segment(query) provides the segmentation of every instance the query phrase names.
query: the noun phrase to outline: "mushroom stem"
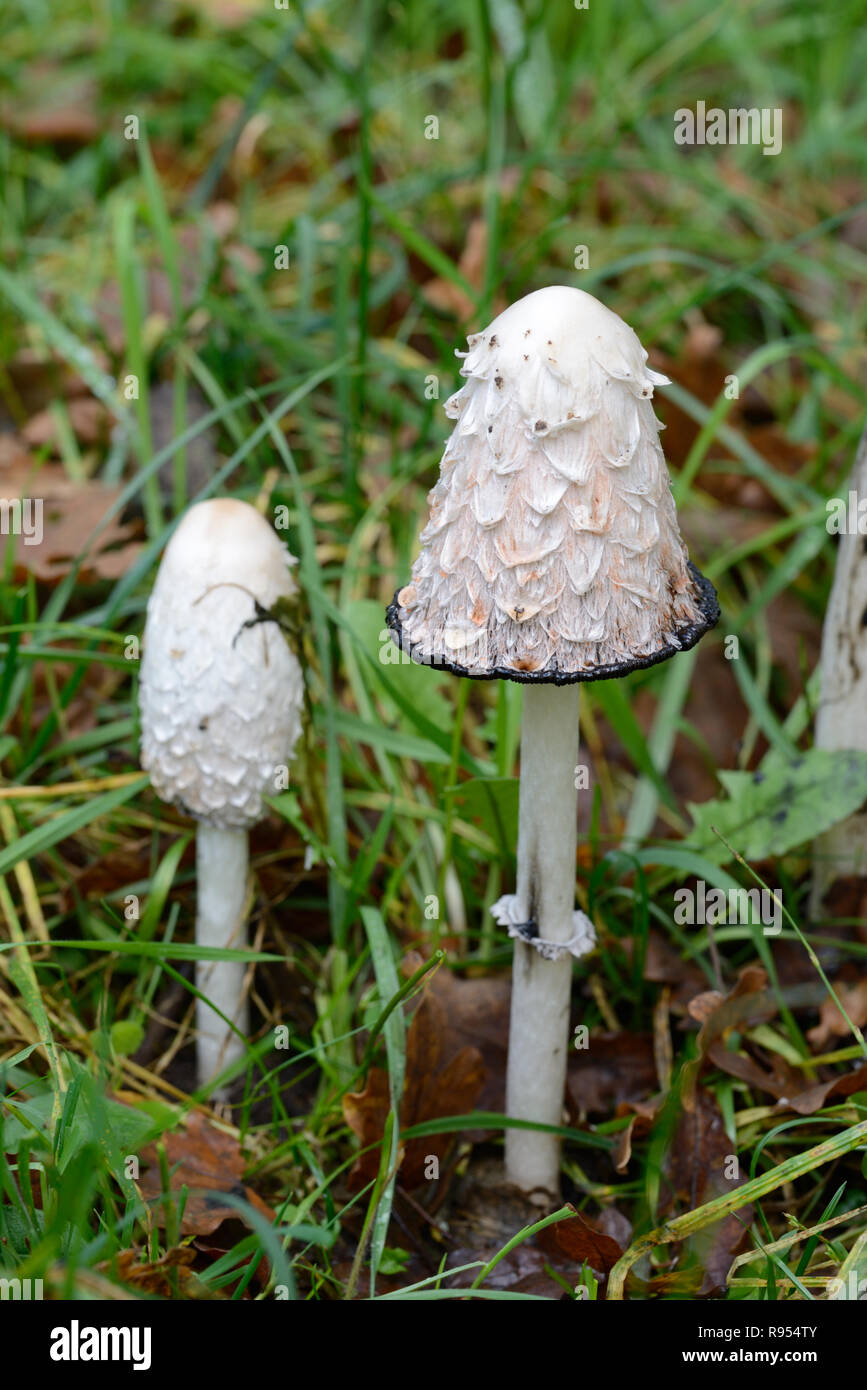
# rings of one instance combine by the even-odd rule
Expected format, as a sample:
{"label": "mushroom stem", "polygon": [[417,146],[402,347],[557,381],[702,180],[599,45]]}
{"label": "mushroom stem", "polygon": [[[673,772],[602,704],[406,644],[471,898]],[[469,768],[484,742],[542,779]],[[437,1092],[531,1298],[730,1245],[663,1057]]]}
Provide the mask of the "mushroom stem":
{"label": "mushroom stem", "polygon": [[[196,945],[217,947],[244,946],[244,911],[248,862],[248,835],[246,829],[221,829],[200,822],[197,832],[197,869],[198,891],[196,929]],[[202,1085],[244,1053],[243,1044],[213,1009],[218,1009],[245,1035],[248,1029],[246,1001],[243,996],[244,963],[232,961],[199,961],[196,965],[196,987],[205,997],[196,1001],[197,1056],[198,1083]],[[216,1094],[225,1095],[222,1087]]]}
{"label": "mushroom stem", "polygon": [[[572,935],[576,869],[577,827],[575,772],[579,749],[578,686],[542,684],[525,686],[522,723],[517,880],[517,903],[524,920],[535,924],[535,934],[548,941],[569,941]],[[572,959],[568,953],[555,961],[544,959],[533,946],[515,940],[506,1099],[508,1116],[557,1126],[562,1123],[568,1046]],[[530,1194],[534,1189],[555,1199],[559,1192],[560,1141],[554,1134],[532,1130],[508,1129],[505,1136],[506,1178]]]}
{"label": "mushroom stem", "polygon": [[[867,751],[867,673],[864,662],[865,646],[864,614],[867,610],[867,555],[864,536],[855,528],[840,537],[833,584],[823,625],[821,656],[821,685],[815,725],[815,746],[822,749]],[[812,921],[819,922],[824,914],[823,899],[835,881],[844,878],[867,878],[867,815],[862,809],[840,822],[813,841],[813,877],[810,906]],[[849,484],[849,496],[858,502],[867,495],[867,428],[859,444]]]}

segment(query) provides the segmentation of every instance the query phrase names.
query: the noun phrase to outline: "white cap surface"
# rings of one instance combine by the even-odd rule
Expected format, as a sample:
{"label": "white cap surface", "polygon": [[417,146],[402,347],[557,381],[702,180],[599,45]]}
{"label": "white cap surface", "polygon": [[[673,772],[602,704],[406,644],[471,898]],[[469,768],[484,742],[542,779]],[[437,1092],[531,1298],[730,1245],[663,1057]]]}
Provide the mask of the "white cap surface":
{"label": "white cap surface", "polygon": [[191,507],[168,543],[148,605],[140,683],[141,762],[159,796],[207,823],[224,829],[249,827],[263,816],[262,795],[274,792],[278,770],[288,764],[301,729],[303,679],[300,666],[276,623],[270,620],[244,625],[257,617],[255,602],[269,610],[277,599],[296,592],[289,568],[294,561],[269,524],[252,506],[233,499],[212,499]]}
{"label": "white cap surface", "polygon": [[596,299],[578,289],[554,286],[533,293],[507,308],[485,331],[471,336],[462,371],[468,382],[446,403],[446,412],[456,423],[441,463],[440,478],[430,494],[430,514],[410,581],[395,599],[401,641],[419,662],[452,663],[464,673],[577,673],[635,663],[682,644],[679,632],[706,625],[681,538],[651,398],[655,386],[668,380],[647,367],[647,355],[632,329]]}

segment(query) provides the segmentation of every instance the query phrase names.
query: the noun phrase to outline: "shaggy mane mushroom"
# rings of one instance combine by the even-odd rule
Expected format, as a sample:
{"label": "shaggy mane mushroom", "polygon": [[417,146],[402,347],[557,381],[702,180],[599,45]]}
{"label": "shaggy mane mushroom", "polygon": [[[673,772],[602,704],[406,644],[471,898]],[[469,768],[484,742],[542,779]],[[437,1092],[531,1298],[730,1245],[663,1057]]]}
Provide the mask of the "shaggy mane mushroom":
{"label": "shaggy mane mushroom", "polygon": [[[197,945],[243,947],[248,860],[247,832],[264,814],[263,795],[275,790],[275,777],[288,764],[301,729],[303,678],[299,664],[270,610],[275,602],[296,592],[289,566],[295,562],[268,523],[252,506],[230,498],[199,502],[185,514],[167,546],[148,605],[140,683],[141,761],[158,796],[197,819]],[[244,964],[231,961],[199,961],[196,968],[196,987],[205,997],[196,1001],[198,1081],[203,1084],[243,1054],[243,1043],[219,1015],[227,1017],[243,1035],[248,1028],[243,989]]]}
{"label": "shaggy mane mushroom", "polygon": [[[494,905],[493,914],[515,940],[506,1106],[510,1117],[556,1127],[562,1123],[568,1041],[572,959],[594,948],[594,930],[585,914],[575,911],[577,800],[575,774],[579,747],[577,683],[625,675],[691,648],[720,616],[714,590],[689,561],[680,533],[652,402],[654,388],[668,380],[647,367],[647,356],[633,330],[601,303],[578,289],[550,286],[511,305],[485,331],[472,335],[461,372],[467,381],[445,406],[455,426],[447,445],[410,581],[398,591],[386,615],[394,641],[416,661],[479,680],[504,679],[525,683],[522,727],[517,892]],[[559,1145],[556,1134],[510,1127],[505,1138],[506,1176],[537,1200],[548,1201],[559,1191]]]}

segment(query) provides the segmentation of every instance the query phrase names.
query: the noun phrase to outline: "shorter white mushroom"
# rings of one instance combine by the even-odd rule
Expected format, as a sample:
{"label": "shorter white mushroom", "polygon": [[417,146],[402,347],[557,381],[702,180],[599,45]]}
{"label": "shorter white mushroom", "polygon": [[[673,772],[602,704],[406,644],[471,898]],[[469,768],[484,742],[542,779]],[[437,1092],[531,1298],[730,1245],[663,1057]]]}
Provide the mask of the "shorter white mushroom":
{"label": "shorter white mushroom", "polygon": [[[277,602],[296,592],[289,566],[295,561],[266,521],[251,505],[230,498],[197,503],[185,515],[167,546],[148,605],[140,683],[141,761],[158,795],[197,819],[197,945],[243,946],[248,857],[247,832],[264,815],[263,799],[287,767],[301,729],[303,679],[300,666],[271,610]],[[205,998],[196,1002],[198,1084],[204,1084],[243,1054],[243,1043],[218,1015],[223,1013],[243,1035],[247,1031],[242,962],[198,962],[195,985]]]}

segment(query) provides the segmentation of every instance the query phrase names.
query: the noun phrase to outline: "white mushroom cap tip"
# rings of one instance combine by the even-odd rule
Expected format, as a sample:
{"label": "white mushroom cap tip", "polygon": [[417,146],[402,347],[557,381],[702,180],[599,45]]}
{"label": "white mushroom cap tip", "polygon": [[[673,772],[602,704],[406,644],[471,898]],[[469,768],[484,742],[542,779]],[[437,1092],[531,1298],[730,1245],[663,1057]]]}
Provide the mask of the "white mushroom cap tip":
{"label": "white mushroom cap tip", "polygon": [[460,649],[462,675],[526,673],[544,679],[626,668],[668,655],[712,624],[707,594],[699,594],[680,534],[651,399],[654,387],[668,380],[647,367],[647,355],[632,329],[598,300],[578,289],[552,286],[510,305],[485,331],[471,335],[461,371],[468,380],[445,405],[456,424],[444,454],[411,580],[397,595],[393,624],[416,661],[447,664]]}
{"label": "white mushroom cap tip", "polygon": [[268,523],[252,506],[232,499],[213,499],[191,507],[168,543],[148,605],[140,683],[141,761],[161,799],[179,804],[194,817],[220,828],[247,828],[262,817],[262,795],[274,790],[276,770],[289,763],[300,732],[304,685],[300,666],[275,621],[257,621],[256,604],[268,611],[279,598],[291,596],[296,588],[288,567],[295,562]]}

